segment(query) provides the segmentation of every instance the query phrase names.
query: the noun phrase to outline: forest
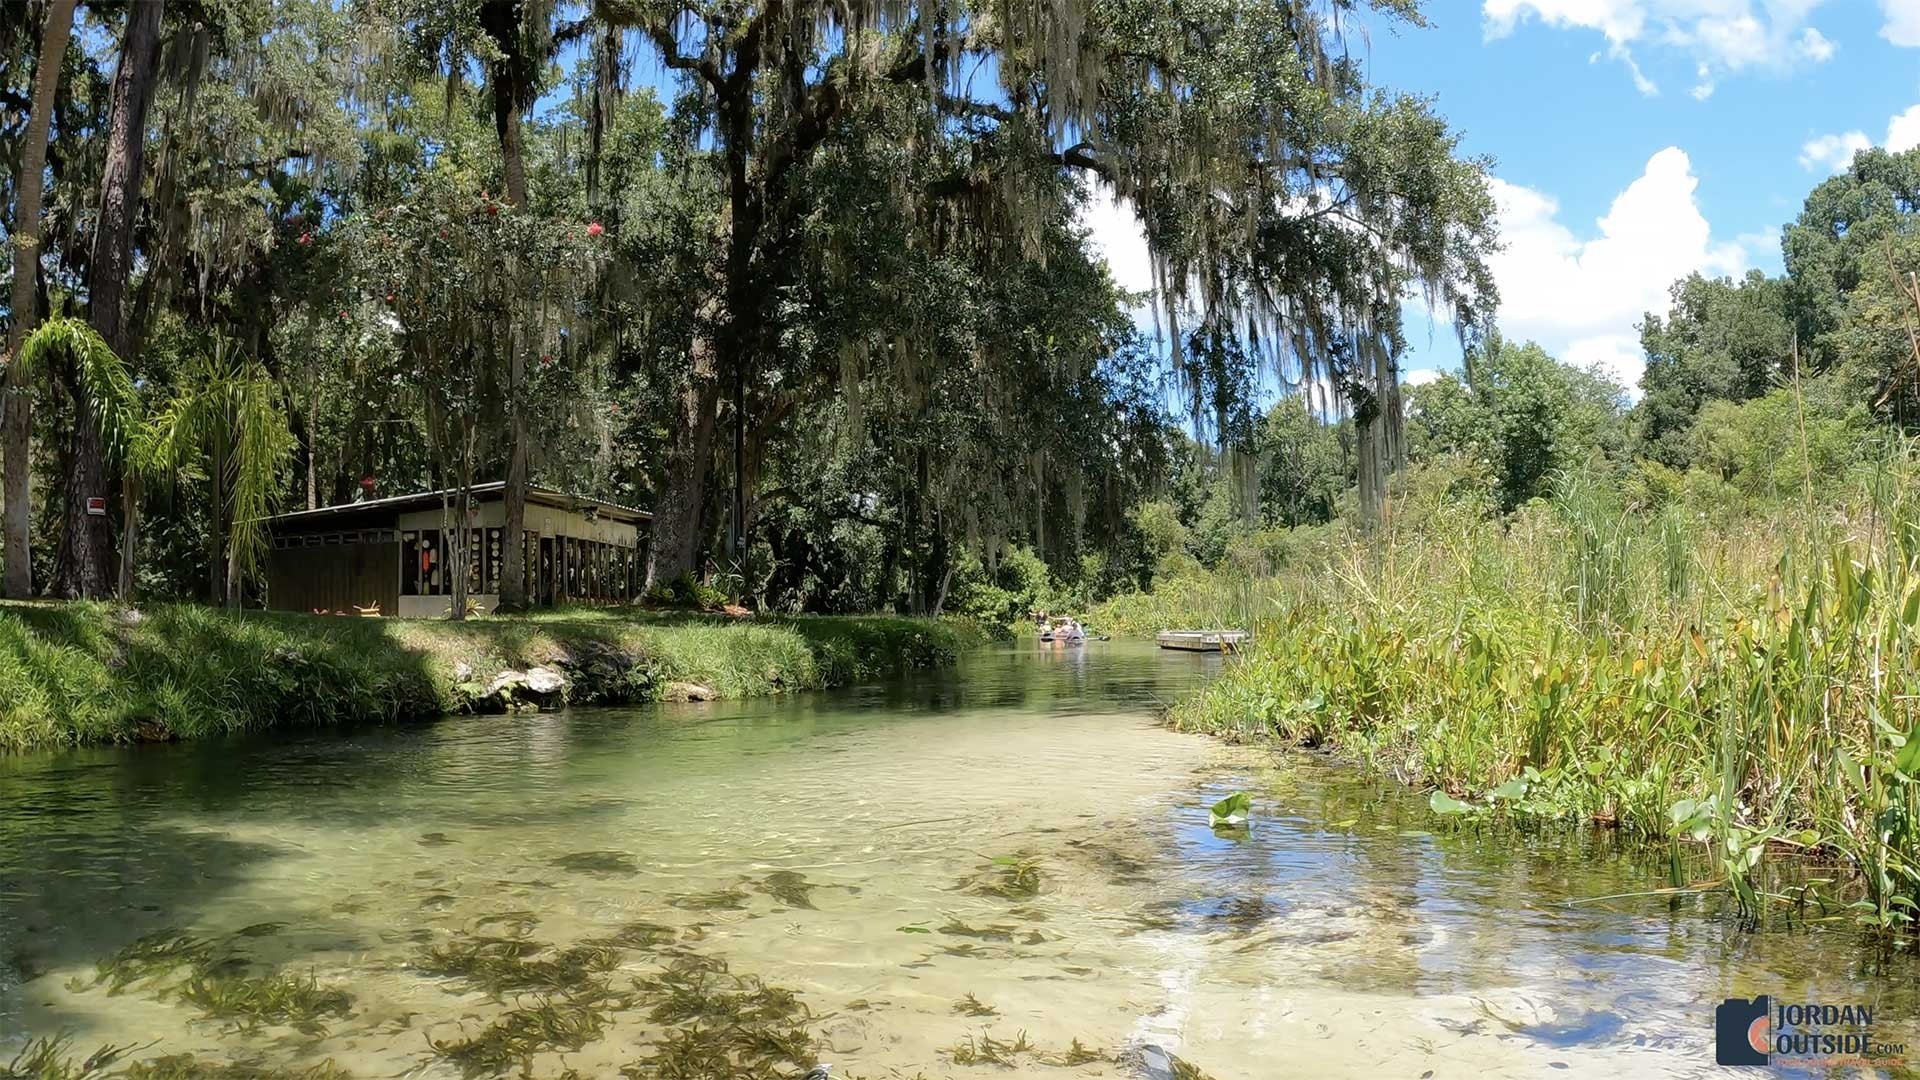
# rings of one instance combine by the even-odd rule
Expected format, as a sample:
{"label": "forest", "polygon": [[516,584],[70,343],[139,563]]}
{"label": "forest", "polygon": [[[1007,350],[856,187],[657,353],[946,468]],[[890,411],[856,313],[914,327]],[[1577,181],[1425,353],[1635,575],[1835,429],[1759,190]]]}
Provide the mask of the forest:
{"label": "forest", "polygon": [[[1064,22],[1048,9],[878,5],[238,0],[79,4],[48,0],[0,12],[9,249],[6,577],[8,595],[257,601],[265,514],[505,479],[511,516],[533,482],[653,509],[650,584],[698,583],[761,610],[938,612],[1040,559],[1060,583],[1101,593],[1143,583],[1141,508],[1229,460],[1248,478],[1266,404],[1290,388],[1321,387],[1303,435],[1342,414],[1345,474],[1374,508],[1403,453],[1394,362],[1402,295],[1417,289],[1477,340],[1494,299],[1482,256],[1494,241],[1483,171],[1426,101],[1369,87],[1333,22],[1307,8],[1102,2]],[[1127,295],[1087,250],[1083,208],[1123,196],[1155,250],[1156,296]]]}

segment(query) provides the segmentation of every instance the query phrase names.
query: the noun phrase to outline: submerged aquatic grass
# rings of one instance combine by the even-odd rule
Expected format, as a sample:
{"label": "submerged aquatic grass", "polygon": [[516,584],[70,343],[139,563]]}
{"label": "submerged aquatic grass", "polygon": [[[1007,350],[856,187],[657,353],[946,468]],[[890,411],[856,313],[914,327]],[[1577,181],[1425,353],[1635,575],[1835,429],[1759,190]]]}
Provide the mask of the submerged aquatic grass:
{"label": "submerged aquatic grass", "polygon": [[603,1036],[610,1013],[623,1003],[601,992],[580,997],[541,994],[528,1003],[519,1004],[474,1034],[461,1038],[427,1039],[433,1053],[458,1068],[466,1079],[502,1074],[515,1066],[527,1073],[536,1053],[578,1051]]}
{"label": "submerged aquatic grass", "polygon": [[341,989],[322,987],[311,973],[304,977],[283,974],[249,977],[235,974],[193,974],[173,994],[208,1017],[229,1021],[248,1029],[265,1024],[286,1025],[307,1034],[320,1034],[324,1029],[322,1021],[329,1018],[343,1019],[351,1015],[351,996]]}
{"label": "submerged aquatic grass", "polygon": [[1027,900],[1039,895],[1042,888],[1041,864],[1038,856],[1030,852],[1023,851],[1011,854],[992,857],[973,874],[961,881],[956,888],[969,894],[1009,900]]}
{"label": "submerged aquatic grass", "polygon": [[472,935],[419,950],[409,966],[426,975],[450,979],[458,990],[483,992],[495,998],[522,992],[583,993],[602,985],[606,975],[618,969],[625,960],[620,947],[605,942],[583,942],[564,949],[518,936]]}

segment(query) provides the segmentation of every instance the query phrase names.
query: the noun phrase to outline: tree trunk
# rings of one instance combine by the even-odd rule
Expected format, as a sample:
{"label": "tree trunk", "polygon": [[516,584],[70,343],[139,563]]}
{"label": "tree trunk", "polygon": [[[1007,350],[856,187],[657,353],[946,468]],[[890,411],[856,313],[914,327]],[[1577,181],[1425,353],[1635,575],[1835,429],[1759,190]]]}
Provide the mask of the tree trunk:
{"label": "tree trunk", "polygon": [[680,393],[680,425],[653,523],[654,533],[650,547],[647,583],[649,588],[698,574],[698,554],[704,537],[706,489],[712,462],[712,446],[719,396],[719,384],[712,371],[709,344],[695,342],[695,369],[689,385]]}
{"label": "tree trunk", "polygon": [[135,576],[137,568],[137,552],[139,535],[141,487],[136,477],[129,476],[123,479],[122,498],[122,519],[123,523],[117,592],[123,603],[132,604],[136,598]]}
{"label": "tree trunk", "polygon": [[1355,419],[1357,446],[1357,481],[1362,527],[1371,532],[1385,523],[1387,511],[1387,477],[1402,465],[1404,453],[1401,443],[1402,409],[1398,385],[1397,363],[1385,345],[1376,341],[1361,349],[1358,356],[1368,367],[1354,380],[1366,389],[1366,399],[1356,404]]}
{"label": "tree trunk", "polygon": [[[23,140],[14,219],[11,232],[14,250],[7,357],[16,357],[38,318],[37,291],[42,194],[50,123],[77,0],[50,0],[42,35],[30,113]],[[4,595],[16,599],[31,596],[30,493],[31,393],[17,364],[10,363],[6,374],[4,404],[0,404],[0,457],[5,477],[0,482],[0,503],[4,503]]]}
{"label": "tree trunk", "polygon": [[[89,269],[89,317],[93,327],[116,355],[127,360],[122,305],[131,267],[132,232],[141,192],[146,120],[157,75],[157,57],[164,0],[149,0],[131,5],[122,53],[115,76],[99,211]],[[112,538],[108,518],[86,514],[87,498],[109,498],[104,439],[86,387],[76,380],[69,383],[76,409],[71,470],[68,480],[64,524],[54,592],[69,599],[110,595],[113,583],[110,573]]]}
{"label": "tree trunk", "polygon": [[[482,8],[482,25],[503,56],[493,63],[490,75],[497,140],[500,149],[507,202],[516,209],[525,210],[527,197],[522,130],[522,104],[528,89],[520,84],[527,64],[519,45],[523,12],[520,0],[493,0]],[[524,558],[525,513],[529,478],[529,428],[526,420],[524,342],[519,335],[510,333],[509,381],[510,441],[508,467],[505,479],[502,581],[496,610],[515,614],[527,610]]]}

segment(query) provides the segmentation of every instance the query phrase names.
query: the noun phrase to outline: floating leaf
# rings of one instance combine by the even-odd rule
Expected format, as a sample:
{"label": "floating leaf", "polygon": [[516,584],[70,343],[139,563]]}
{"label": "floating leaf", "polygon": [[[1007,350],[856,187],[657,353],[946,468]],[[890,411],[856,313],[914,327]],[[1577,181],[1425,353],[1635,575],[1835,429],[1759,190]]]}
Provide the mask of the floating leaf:
{"label": "floating leaf", "polygon": [[1210,823],[1214,825],[1232,825],[1245,823],[1248,819],[1251,802],[1251,795],[1243,790],[1231,794],[1212,805],[1209,812]]}
{"label": "floating leaf", "polygon": [[1444,790],[1436,789],[1430,797],[1430,807],[1433,812],[1443,814],[1453,815],[1469,813],[1476,809],[1470,804],[1459,800],[1447,794]]}
{"label": "floating leaf", "polygon": [[1529,788],[1529,781],[1524,778],[1516,778],[1498,786],[1488,793],[1489,798],[1495,800],[1517,801],[1525,797]]}
{"label": "floating leaf", "polygon": [[912,934],[930,934],[933,932],[929,927],[914,925],[904,925],[896,928],[898,932]]}

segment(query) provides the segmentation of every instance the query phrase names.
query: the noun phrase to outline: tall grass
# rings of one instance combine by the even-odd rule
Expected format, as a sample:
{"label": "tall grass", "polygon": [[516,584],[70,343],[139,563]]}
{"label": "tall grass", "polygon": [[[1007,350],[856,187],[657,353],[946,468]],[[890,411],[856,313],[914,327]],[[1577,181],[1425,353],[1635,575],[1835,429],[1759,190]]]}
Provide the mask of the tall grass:
{"label": "tall grass", "polygon": [[609,702],[650,700],[683,684],[698,684],[703,695],[734,698],[851,683],[894,670],[951,663],[960,648],[980,639],[964,626],[907,618],[792,618],[748,621],[625,610],[562,611],[524,619],[480,619],[462,623],[334,618],[263,612],[234,612],[189,605],[159,606],[136,613],[97,604],[0,604],[0,751],[96,743],[208,737],[274,727],[377,723],[427,718],[462,708],[468,688],[506,669],[549,663],[568,670],[582,699]]}
{"label": "tall grass", "polygon": [[[1409,783],[1434,789],[1436,811],[1520,820],[1602,823],[1675,847],[1702,844],[1716,870],[1709,881],[1671,884],[1729,888],[1749,916],[1768,910],[1775,869],[1793,861],[1830,880],[1824,916],[1912,930],[1920,891],[1920,745],[1920,475],[1908,459],[1881,466],[1847,506],[1793,507],[1732,524],[1674,509],[1632,513],[1606,487],[1573,480],[1553,500],[1498,521],[1468,511],[1432,517],[1415,530],[1326,543],[1313,563],[1241,589],[1256,646],[1217,682],[1172,713],[1180,727],[1326,747]],[[1113,607],[1165,625],[1215,620],[1232,589],[1204,581]]]}

